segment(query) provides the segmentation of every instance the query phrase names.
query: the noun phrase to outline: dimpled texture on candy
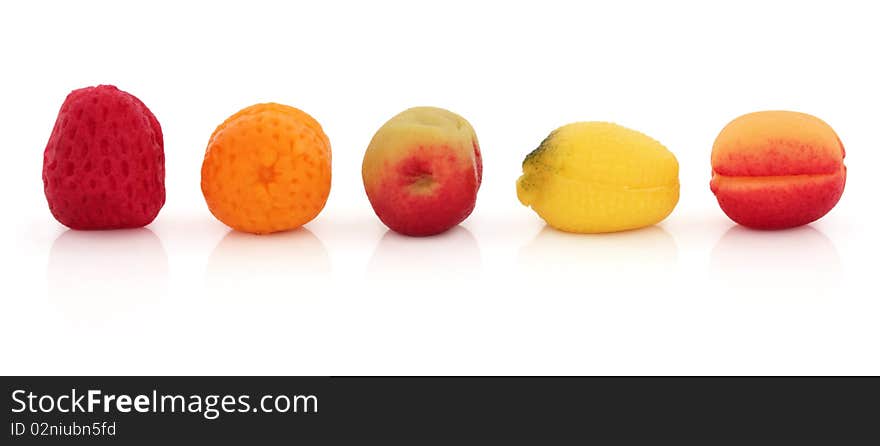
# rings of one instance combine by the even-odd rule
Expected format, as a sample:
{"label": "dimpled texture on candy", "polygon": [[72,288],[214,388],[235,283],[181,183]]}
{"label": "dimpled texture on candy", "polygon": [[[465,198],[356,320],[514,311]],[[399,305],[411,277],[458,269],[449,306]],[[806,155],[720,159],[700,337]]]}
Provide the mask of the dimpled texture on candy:
{"label": "dimpled texture on candy", "polygon": [[154,220],[165,201],[165,172],[163,138],[160,125],[148,108],[136,97],[109,85],[76,89],[68,95],[61,108],[44,153],[42,174],[45,194],[51,213],[61,223],[73,229],[90,230],[132,228],[145,226]]}
{"label": "dimpled texture on candy", "polygon": [[331,150],[329,140],[316,120],[301,110],[281,104],[267,103],[247,107],[229,118],[214,131],[208,144],[201,172],[202,177],[201,186],[207,205],[214,216],[227,225],[239,231],[262,234],[294,229],[310,221],[320,213],[328,198],[331,182]]}
{"label": "dimpled texture on candy", "polygon": [[465,220],[473,211],[482,178],[482,156],[475,132],[466,119],[450,111],[435,107],[414,107],[395,115],[377,131],[366,150],[362,166],[362,176],[366,193],[375,213],[386,226],[399,233],[411,236],[428,236],[444,232]]}
{"label": "dimpled texture on candy", "polygon": [[522,204],[529,206],[552,227],[563,231],[579,233],[600,233],[622,231],[653,225],[661,221],[671,213],[679,199],[678,162],[673,154],[657,141],[643,134],[612,123],[598,122],[580,122],[564,126],[552,132],[523,162],[523,174],[517,182],[517,195]]}
{"label": "dimpled texture on candy", "polygon": [[845,152],[843,145],[834,130],[822,120],[807,114],[788,111],[764,111],[744,115],[729,123],[719,134],[714,144],[711,157],[712,173],[710,187],[723,211],[738,224],[758,229],[783,229],[807,224],[822,217],[834,207],[842,195],[846,179],[846,168],[843,163]]}

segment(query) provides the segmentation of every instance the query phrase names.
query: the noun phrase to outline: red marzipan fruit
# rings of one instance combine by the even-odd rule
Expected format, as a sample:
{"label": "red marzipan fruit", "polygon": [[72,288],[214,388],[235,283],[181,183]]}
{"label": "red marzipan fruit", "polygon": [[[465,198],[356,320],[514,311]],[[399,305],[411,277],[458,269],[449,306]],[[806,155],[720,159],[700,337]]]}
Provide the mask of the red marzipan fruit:
{"label": "red marzipan fruit", "polygon": [[163,138],[159,122],[145,105],[135,97],[108,84],[75,90],[68,95],[61,108],[44,153],[43,176],[44,190],[51,213],[62,224],[73,229],[87,230],[133,228],[145,226],[154,220],[165,201],[165,176]]}

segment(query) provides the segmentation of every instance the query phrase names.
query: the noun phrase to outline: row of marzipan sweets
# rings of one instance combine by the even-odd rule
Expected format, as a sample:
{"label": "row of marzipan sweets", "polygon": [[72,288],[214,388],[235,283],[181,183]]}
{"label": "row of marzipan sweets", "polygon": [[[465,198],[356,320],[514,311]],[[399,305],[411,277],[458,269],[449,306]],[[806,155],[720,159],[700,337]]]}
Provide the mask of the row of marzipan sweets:
{"label": "row of marzipan sweets", "polygon": [[[44,153],[43,182],[50,211],[59,222],[73,229],[110,229],[140,227],[152,222],[165,202],[164,144],[160,123],[138,98],[109,85],[74,90],[64,101]],[[678,160],[665,146],[642,133],[606,122],[578,122],[555,129],[523,162],[523,173],[516,185],[519,200],[556,229],[580,233],[600,233],[628,230],[656,224],[671,214],[679,199]],[[303,111],[284,105],[269,103],[250,106],[227,118],[209,138],[201,173],[201,186],[208,208],[220,221],[239,231],[261,234],[294,229],[314,219],[326,204],[331,184],[331,147],[319,123]],[[746,114],[730,122],[717,137],[711,153],[712,176],[710,187],[723,211],[734,221],[753,228],[778,229],[808,224],[829,212],[842,196],[846,177],[843,145],[830,126],[812,115],[786,111],[768,111]],[[482,178],[482,159],[476,133],[463,117],[440,108],[416,107],[392,117],[375,134],[365,152],[362,169],[363,183],[369,200],[379,219],[394,231],[414,237],[441,233],[462,222],[473,211]]]}

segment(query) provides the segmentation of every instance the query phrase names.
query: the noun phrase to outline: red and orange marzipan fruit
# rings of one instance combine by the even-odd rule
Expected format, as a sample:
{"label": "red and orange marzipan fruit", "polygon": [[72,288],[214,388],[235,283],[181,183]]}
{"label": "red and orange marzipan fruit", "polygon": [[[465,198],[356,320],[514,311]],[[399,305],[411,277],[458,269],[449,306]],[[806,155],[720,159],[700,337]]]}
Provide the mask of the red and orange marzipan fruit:
{"label": "red and orange marzipan fruit", "polygon": [[759,229],[783,229],[807,224],[821,218],[835,206],[843,193],[846,177],[846,168],[843,162],[845,150],[838,136],[830,126],[820,119],[807,114],[788,111],[763,111],[744,115],[734,120],[723,129],[714,142],[711,159],[712,175],[710,186],[724,212],[733,220],[742,225]]}

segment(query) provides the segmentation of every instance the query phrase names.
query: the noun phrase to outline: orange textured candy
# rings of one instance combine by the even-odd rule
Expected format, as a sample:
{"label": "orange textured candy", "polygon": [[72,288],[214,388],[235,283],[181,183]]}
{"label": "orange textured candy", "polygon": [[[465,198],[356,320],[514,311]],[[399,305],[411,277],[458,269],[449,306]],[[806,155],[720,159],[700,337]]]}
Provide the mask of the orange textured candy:
{"label": "orange textured candy", "polygon": [[279,104],[268,103],[250,106],[231,116],[214,131],[208,144],[201,172],[201,187],[208,206],[213,215],[227,225],[239,231],[262,234],[294,229],[310,221],[320,213],[328,198],[331,182],[331,152],[329,140],[316,120],[299,109]]}

